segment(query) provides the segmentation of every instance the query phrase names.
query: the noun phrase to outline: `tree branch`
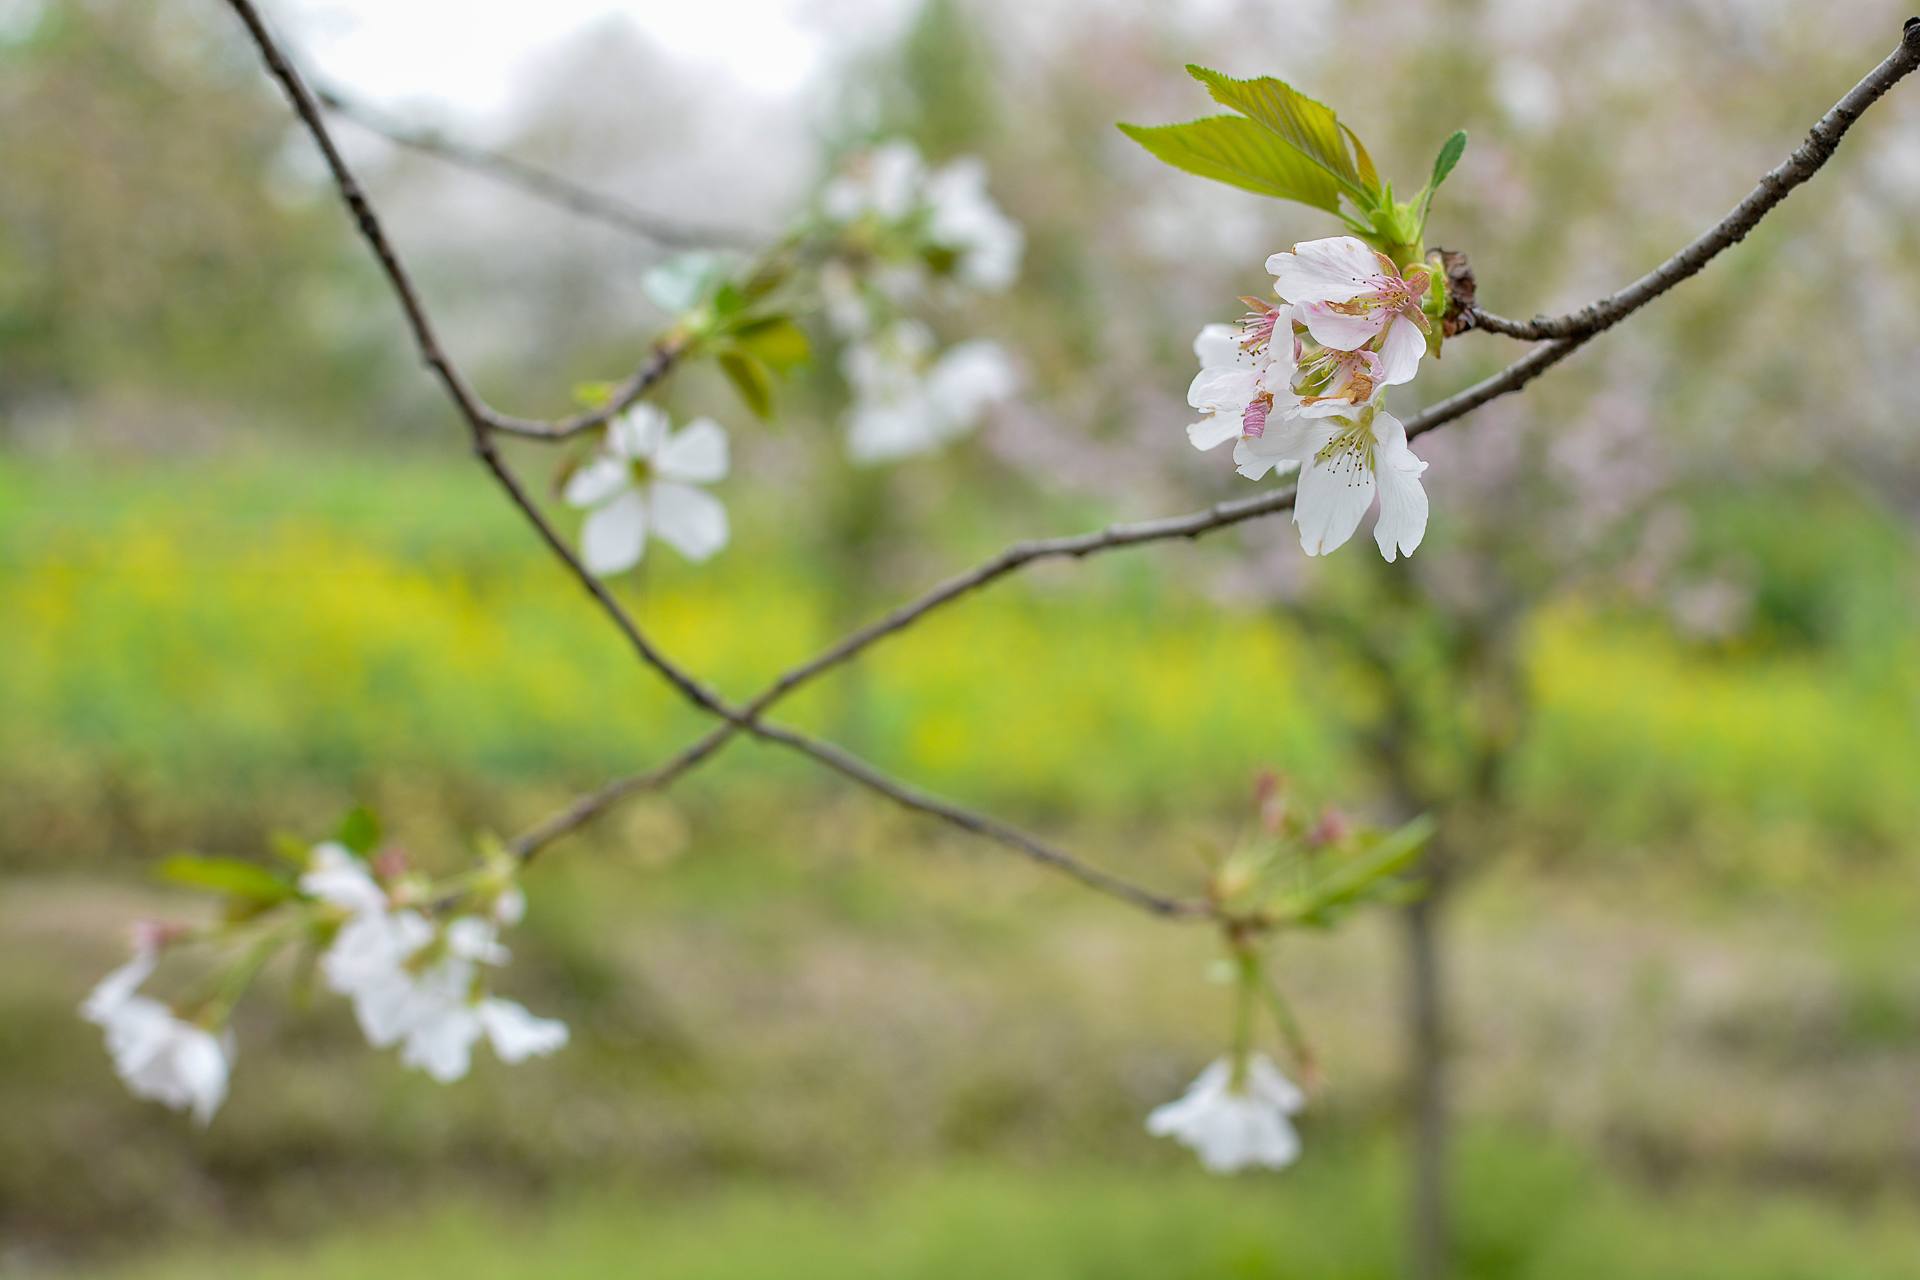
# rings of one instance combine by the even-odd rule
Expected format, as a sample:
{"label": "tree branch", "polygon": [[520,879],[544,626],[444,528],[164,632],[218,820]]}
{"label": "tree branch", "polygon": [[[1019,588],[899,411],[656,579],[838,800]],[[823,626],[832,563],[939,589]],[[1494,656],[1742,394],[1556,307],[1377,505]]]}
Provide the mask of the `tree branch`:
{"label": "tree branch", "polygon": [[1742,240],[1769,212],[1826,165],[1853,123],[1904,76],[1920,67],[1920,17],[1906,22],[1900,45],[1825,114],[1788,158],[1761,177],[1756,187],[1719,222],[1637,281],[1580,309],[1556,317],[1538,316],[1528,322],[1508,319],[1475,307],[1469,313],[1473,327],[1524,340],[1584,338],[1601,332],[1703,269],[1713,258]]}
{"label": "tree branch", "polygon": [[[562,539],[499,452],[491,434],[501,429],[439,344],[426,310],[377,216],[331,138],[315,98],[274,39],[251,0],[228,0],[319,148],[345,204],[388,277],[425,358],[465,420],[475,454],[549,549],[620,631],[637,656],[697,707],[762,739],[788,747],[907,808],[997,842],[1094,889],[1162,917],[1207,919],[1214,912],[1210,904],[1170,898],[1094,867],[1014,827],[899,782],[842,749],[783,726],[756,722],[732,707],[656,648],[627,612]],[[665,345],[629,384],[639,384],[635,396],[665,372],[678,350]]]}
{"label": "tree branch", "polygon": [[[522,833],[510,846],[525,860],[630,795],[663,788],[706,760],[781,699],[884,638],[912,626],[934,611],[1029,565],[1051,559],[1083,559],[1094,554],[1171,539],[1196,539],[1214,531],[1293,508],[1296,492],[1293,488],[1219,504],[1187,515],[1110,526],[1085,534],[1015,543],[981,565],[953,577],[851,633],[808,660],[788,670],[740,707],[740,720],[716,726],[655,769],[609,782]],[[1518,391],[1592,338],[1703,268],[1714,256],[1740,239],[1831,157],[1840,139],[1863,112],[1920,63],[1920,17],[1906,23],[1901,45],[1818,121],[1805,141],[1724,219],[1646,277],[1574,315],[1599,317],[1583,328],[1573,327],[1573,317],[1533,322],[1550,330],[1565,325],[1566,333],[1514,334],[1553,338],[1499,372],[1424,409],[1404,423],[1410,440],[1457,419],[1494,399]],[[1499,333],[1516,323],[1473,313],[1480,326]]]}
{"label": "tree branch", "polygon": [[398,146],[423,153],[486,178],[516,188],[533,197],[666,248],[749,247],[769,239],[761,232],[683,222],[636,206],[509,155],[472,146],[432,130],[413,127],[329,85],[315,85],[315,97],[325,108]]}

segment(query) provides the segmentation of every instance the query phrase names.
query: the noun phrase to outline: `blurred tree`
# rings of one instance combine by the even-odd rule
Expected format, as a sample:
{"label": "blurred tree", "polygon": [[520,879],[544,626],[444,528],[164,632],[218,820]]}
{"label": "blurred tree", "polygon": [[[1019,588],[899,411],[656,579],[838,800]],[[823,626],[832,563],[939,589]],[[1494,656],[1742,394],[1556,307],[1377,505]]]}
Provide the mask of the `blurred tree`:
{"label": "blurred tree", "polygon": [[[0,46],[0,153],[8,158],[0,201],[0,414],[10,418],[27,405],[83,402],[108,392],[145,410],[130,426],[142,434],[166,420],[169,400],[220,404],[249,417],[311,423],[324,411],[363,401],[368,371],[382,368],[362,320],[376,302],[367,272],[341,270],[338,215],[286,169],[281,116],[257,109],[265,92],[255,70],[216,39],[201,17],[123,0],[76,0],[44,9]],[[277,171],[287,176],[270,185],[260,175]]]}

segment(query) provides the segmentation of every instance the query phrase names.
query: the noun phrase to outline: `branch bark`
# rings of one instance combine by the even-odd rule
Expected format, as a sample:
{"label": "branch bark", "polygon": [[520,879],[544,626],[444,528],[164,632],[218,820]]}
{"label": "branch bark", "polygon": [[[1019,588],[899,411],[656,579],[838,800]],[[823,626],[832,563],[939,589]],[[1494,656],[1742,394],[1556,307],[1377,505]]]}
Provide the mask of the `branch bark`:
{"label": "branch bark", "polygon": [[[552,553],[619,630],[637,656],[695,706],[737,728],[800,753],[906,808],[994,841],[1098,891],[1162,917],[1204,919],[1214,914],[1211,904],[1169,897],[1093,866],[1013,826],[894,780],[849,752],[787,727],[756,721],[730,705],[658,649],[602,582],[587,569],[545,516],[498,449],[492,434],[509,430],[472,390],[442,347],[424,305],[378,217],[334,143],[315,97],[278,44],[251,0],[228,0],[321,152],[343,200],[389,280],[427,364],[435,372],[465,422],[475,454]],[[629,383],[632,402],[668,370],[681,349],[670,343],[662,345]],[[538,425],[548,437],[585,429],[617,411],[611,408],[573,420]]]}
{"label": "branch bark", "polygon": [[[1495,374],[1429,406],[1405,422],[1409,439],[1417,438],[1529,384],[1593,338],[1703,268],[1711,259],[1740,240],[1793,190],[1822,168],[1858,117],[1920,63],[1920,18],[1907,23],[1900,45],[1826,113],[1784,163],[1769,171],[1728,216],[1641,280],[1571,315],[1518,324],[1476,309],[1470,312],[1479,328],[1549,340]],[[1291,488],[1223,503],[1185,515],[1113,525],[1084,534],[1015,543],[982,564],[948,579],[859,629],[783,674],[741,707],[742,719],[752,722],[781,699],[884,638],[912,626],[934,612],[1029,565],[1053,559],[1082,559],[1109,551],[1174,539],[1191,539],[1292,508],[1297,494]],[[737,723],[718,726],[652,771],[613,781],[524,832],[512,845],[525,858],[584,824],[626,796],[664,786],[707,759],[743,728]]]}
{"label": "branch bark", "polygon": [[315,85],[315,97],[325,108],[400,147],[426,154],[486,178],[516,188],[533,197],[666,248],[751,247],[771,238],[757,231],[684,222],[636,206],[515,157],[469,145],[432,130],[413,127],[329,85]]}
{"label": "branch bark", "polygon": [[1813,176],[1830,160],[1844,135],[1867,109],[1920,64],[1920,17],[1906,22],[1900,45],[1826,113],[1811,129],[1807,137],[1783,162],[1762,176],[1755,188],[1720,221],[1634,283],[1574,311],[1558,316],[1538,316],[1528,321],[1511,320],[1476,307],[1470,311],[1474,327],[1523,340],[1586,338],[1601,332],[1702,270],[1713,258],[1742,240],[1768,213]]}

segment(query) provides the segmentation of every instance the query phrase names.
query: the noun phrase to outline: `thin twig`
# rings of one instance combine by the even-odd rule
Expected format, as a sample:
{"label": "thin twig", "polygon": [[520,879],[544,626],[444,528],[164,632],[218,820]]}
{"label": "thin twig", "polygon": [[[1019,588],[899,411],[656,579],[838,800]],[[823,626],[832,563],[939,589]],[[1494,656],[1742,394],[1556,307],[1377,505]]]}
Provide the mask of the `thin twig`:
{"label": "thin twig", "polygon": [[[1521,389],[1598,334],[1695,273],[1720,252],[1739,240],[1791,191],[1823,166],[1855,119],[1920,63],[1920,18],[1906,23],[1901,45],[1822,117],[1787,161],[1768,172],[1726,218],[1647,277],[1578,313],[1604,317],[1586,328],[1556,336],[1496,374],[1431,405],[1405,422],[1408,438],[1415,438],[1469,413],[1492,400]],[[1050,559],[1077,558],[1168,539],[1190,539],[1292,508],[1297,494],[1289,489],[1223,503],[1187,515],[1110,526],[1085,534],[1016,543],[969,571],[952,577],[846,636],[812,658],[786,671],[740,708],[741,721],[753,721],[781,699],[884,638],[912,626],[932,612],[1029,565]],[[582,826],[629,795],[665,787],[710,757],[745,726],[739,721],[718,725],[655,769],[609,782],[521,834],[511,846],[523,859]],[[1504,321],[1482,327],[1505,333]],[[1538,322],[1553,327],[1571,318]]]}
{"label": "thin twig", "polygon": [[744,247],[760,244],[770,237],[756,231],[686,222],[647,210],[515,157],[460,142],[437,131],[412,126],[329,85],[315,86],[316,99],[327,109],[398,146],[426,154],[476,174],[516,188],[533,197],[667,248]]}
{"label": "thin twig", "polygon": [[1586,306],[1557,317],[1537,316],[1528,322],[1508,319],[1475,307],[1470,313],[1474,327],[1524,340],[1584,338],[1599,333],[1703,269],[1716,256],[1739,242],[1775,207],[1825,165],[1850,127],[1871,105],[1920,64],[1920,17],[1907,21],[1900,46],[1844,96],[1813,127],[1804,141],[1780,164],[1763,176],[1756,187],[1715,225],[1637,281]]}
{"label": "thin twig", "polygon": [[[1172,918],[1207,918],[1212,912],[1206,904],[1171,898],[1094,867],[1014,827],[899,782],[833,744],[817,741],[791,728],[749,720],[656,648],[627,612],[562,539],[497,449],[492,433],[500,428],[440,345],[425,308],[377,216],[332,140],[315,98],[274,39],[251,0],[228,0],[256,43],[270,73],[280,83],[318,147],[357,226],[384,269],[425,357],[465,420],[475,454],[549,549],[621,632],[637,656],[697,707],[762,739],[788,747],[905,807],[997,842],[1097,890],[1157,915]],[[655,363],[671,363],[671,353]]]}

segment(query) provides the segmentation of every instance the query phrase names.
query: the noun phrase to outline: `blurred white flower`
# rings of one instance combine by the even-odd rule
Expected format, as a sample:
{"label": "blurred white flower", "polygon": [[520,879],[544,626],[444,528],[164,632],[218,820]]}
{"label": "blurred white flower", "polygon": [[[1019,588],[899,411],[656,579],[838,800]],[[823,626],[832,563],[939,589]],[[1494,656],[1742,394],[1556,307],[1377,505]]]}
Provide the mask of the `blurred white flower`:
{"label": "blurred white flower", "polygon": [[299,878],[299,887],[313,897],[342,908],[355,915],[370,911],[385,911],[388,898],[363,860],[338,843],[326,842],[311,848],[307,870]]}
{"label": "blurred white flower", "polygon": [[[486,994],[481,967],[503,965],[510,955],[498,941],[495,920],[461,916],[438,930],[417,911],[404,910],[359,915],[342,928],[320,964],[331,989],[350,998],[363,1033],[376,1048],[400,1044],[403,1062],[446,1084],[463,1077],[470,1067],[472,1047],[484,1033],[502,1060],[510,1063],[557,1050],[567,1042],[568,1030],[561,1022],[534,1017],[518,1004]],[[517,918],[525,900],[512,888],[495,903],[495,919]]]}
{"label": "blurred white flower", "polygon": [[1427,319],[1421,309],[1431,280],[1425,267],[1409,267],[1403,275],[1392,261],[1353,236],[1341,236],[1306,242],[1270,256],[1265,266],[1275,279],[1276,294],[1295,306],[1295,315],[1320,345],[1345,352],[1371,346],[1382,359],[1381,384],[1398,384],[1412,379],[1426,347]]}
{"label": "blurred white flower", "polygon": [[930,451],[971,430],[988,408],[1011,397],[1018,390],[1018,376],[1010,360],[997,344],[983,340],[967,341],[935,355],[933,335],[916,321],[898,321],[864,341],[851,344],[842,355],[842,369],[855,394],[849,421],[848,450],[855,462],[876,463]]}
{"label": "blurred white flower", "polygon": [[837,223],[849,223],[870,215],[884,222],[898,222],[912,212],[921,200],[926,168],[915,146],[903,140],[893,140],[848,156],[838,173],[821,192],[822,208],[828,218]]}
{"label": "blurred white flower", "polygon": [[935,172],[927,183],[930,239],[957,254],[954,270],[957,278],[970,287],[989,292],[1005,291],[1016,280],[1024,249],[1024,233],[1019,224],[1004,214],[987,193],[985,165],[975,157],[961,157]]}
{"label": "blurred white flower", "polygon": [[716,498],[693,486],[721,480],[729,471],[726,433],[716,422],[702,418],[673,433],[667,415],[655,405],[639,404],[607,426],[600,453],[571,475],[563,495],[568,504],[591,509],[582,528],[582,558],[589,571],[602,576],[627,570],[640,561],[649,534],[660,537],[692,561],[704,560],[724,548],[729,538],[727,510]]}
{"label": "blurred white flower", "polygon": [[1264,1055],[1254,1054],[1247,1058],[1240,1079],[1236,1081],[1232,1062],[1225,1057],[1213,1063],[1200,1074],[1181,1098],[1153,1110],[1145,1123],[1150,1134],[1173,1137],[1196,1152],[1207,1170],[1225,1175],[1254,1165],[1277,1169],[1291,1164],[1299,1155],[1300,1141],[1289,1118],[1304,1106],[1304,1095]]}
{"label": "blurred white flower", "polygon": [[157,964],[156,951],[143,944],[129,962],[102,979],[79,1008],[83,1018],[104,1028],[106,1045],[117,1072],[133,1095],[158,1102],[175,1110],[190,1110],[200,1125],[206,1125],[224,1100],[228,1085],[232,1047],[230,1037],[219,1037],[203,1026],[180,1019],[164,1003],[136,993]]}

